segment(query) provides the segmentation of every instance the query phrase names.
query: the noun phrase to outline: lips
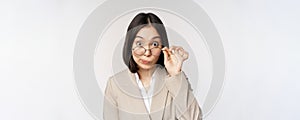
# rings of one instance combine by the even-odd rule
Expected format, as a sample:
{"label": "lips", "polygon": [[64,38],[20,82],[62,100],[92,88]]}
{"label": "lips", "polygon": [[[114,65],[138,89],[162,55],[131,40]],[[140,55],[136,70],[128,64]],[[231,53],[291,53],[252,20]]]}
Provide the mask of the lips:
{"label": "lips", "polygon": [[149,64],[151,62],[146,60],[141,59],[140,58],[140,62],[143,64]]}

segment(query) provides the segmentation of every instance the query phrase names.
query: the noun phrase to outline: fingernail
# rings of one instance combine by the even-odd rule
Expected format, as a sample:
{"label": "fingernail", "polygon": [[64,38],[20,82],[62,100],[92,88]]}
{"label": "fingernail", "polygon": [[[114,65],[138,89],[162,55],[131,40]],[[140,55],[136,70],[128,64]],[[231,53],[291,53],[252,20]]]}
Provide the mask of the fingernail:
{"label": "fingernail", "polygon": [[171,53],[174,54],[175,52],[175,50],[172,50]]}

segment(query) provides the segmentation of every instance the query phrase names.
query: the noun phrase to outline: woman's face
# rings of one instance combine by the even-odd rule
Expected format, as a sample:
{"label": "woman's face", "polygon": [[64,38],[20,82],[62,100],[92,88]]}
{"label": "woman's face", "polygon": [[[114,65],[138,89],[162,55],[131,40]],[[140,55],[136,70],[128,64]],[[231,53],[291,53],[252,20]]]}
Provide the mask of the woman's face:
{"label": "woman's face", "polygon": [[154,27],[150,25],[151,26],[146,26],[141,29],[137,34],[134,40],[132,49],[132,53],[134,61],[137,63],[139,69],[142,70],[148,70],[154,68],[159,58],[161,51],[162,44],[160,36],[157,31]]}

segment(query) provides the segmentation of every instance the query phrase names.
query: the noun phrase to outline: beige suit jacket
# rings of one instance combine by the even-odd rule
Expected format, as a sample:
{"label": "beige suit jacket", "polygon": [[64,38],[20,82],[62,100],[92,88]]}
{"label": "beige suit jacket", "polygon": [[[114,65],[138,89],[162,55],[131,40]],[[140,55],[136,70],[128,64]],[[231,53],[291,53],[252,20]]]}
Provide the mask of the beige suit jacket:
{"label": "beige suit jacket", "polygon": [[182,72],[175,76],[169,77],[164,67],[157,67],[155,71],[157,76],[154,76],[156,80],[153,93],[150,114],[146,109],[142,95],[136,82],[134,74],[127,70],[120,72],[109,78],[106,88],[105,92],[104,107],[104,120],[202,120],[202,113],[200,108],[193,94],[189,83],[184,73]]}

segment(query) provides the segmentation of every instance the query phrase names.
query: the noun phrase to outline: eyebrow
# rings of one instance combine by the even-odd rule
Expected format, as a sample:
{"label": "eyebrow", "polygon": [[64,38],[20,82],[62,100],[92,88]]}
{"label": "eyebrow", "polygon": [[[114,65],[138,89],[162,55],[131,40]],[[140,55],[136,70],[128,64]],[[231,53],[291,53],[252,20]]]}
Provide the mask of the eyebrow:
{"label": "eyebrow", "polygon": [[[162,38],[159,36],[154,36],[151,40],[158,38]],[[136,38],[140,38],[144,39],[144,38],[140,36],[136,36]]]}

